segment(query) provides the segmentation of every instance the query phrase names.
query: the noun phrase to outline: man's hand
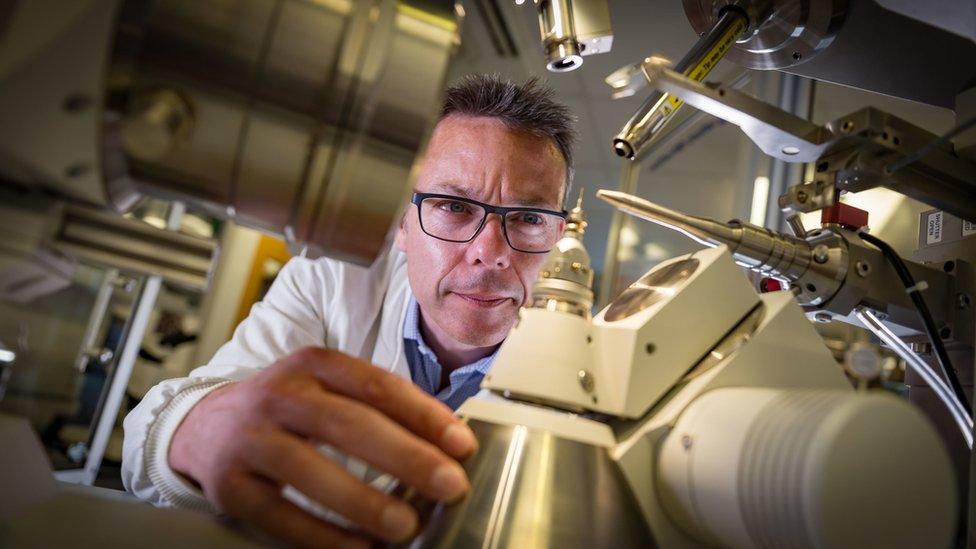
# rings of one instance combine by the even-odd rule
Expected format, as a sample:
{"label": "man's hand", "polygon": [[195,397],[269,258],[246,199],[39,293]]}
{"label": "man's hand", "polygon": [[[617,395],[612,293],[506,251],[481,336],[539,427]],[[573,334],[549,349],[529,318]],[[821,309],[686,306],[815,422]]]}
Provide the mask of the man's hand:
{"label": "man's hand", "polygon": [[291,544],[325,546],[360,542],[364,539],[314,517],[280,496],[282,486],[289,485],[357,524],[366,534],[392,542],[402,541],[415,531],[418,519],[412,507],[370,487],[315,449],[316,443],[326,443],[396,477],[433,500],[450,501],[463,495],[470,487],[464,471],[453,458],[463,458],[476,451],[477,443],[471,431],[444,406],[408,381],[341,352],[309,347],[282,359],[244,381],[219,388],[195,405],[177,430],[169,450],[170,467],[201,485],[206,497],[227,515],[252,523]]}

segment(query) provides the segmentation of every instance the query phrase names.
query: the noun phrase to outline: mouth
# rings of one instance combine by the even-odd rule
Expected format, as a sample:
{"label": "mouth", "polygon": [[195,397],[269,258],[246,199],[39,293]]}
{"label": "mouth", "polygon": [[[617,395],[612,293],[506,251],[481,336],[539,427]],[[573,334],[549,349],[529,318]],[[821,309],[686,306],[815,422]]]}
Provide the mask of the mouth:
{"label": "mouth", "polygon": [[454,292],[453,294],[465,302],[476,307],[488,309],[501,306],[513,300],[511,297],[489,294],[479,294],[475,293],[467,294]]}

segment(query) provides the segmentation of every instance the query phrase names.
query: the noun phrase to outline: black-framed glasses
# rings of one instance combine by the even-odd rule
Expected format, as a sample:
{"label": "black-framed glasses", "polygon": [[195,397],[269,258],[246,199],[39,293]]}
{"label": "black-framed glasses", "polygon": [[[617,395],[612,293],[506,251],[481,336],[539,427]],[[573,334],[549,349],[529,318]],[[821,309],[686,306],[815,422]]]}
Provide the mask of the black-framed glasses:
{"label": "black-framed glasses", "polygon": [[510,247],[517,251],[527,253],[545,253],[551,250],[562,234],[568,212],[526,207],[506,207],[496,206],[457,196],[415,192],[410,201],[417,206],[421,229],[429,236],[449,242],[463,243],[472,241],[482,230],[490,213],[498,214],[502,219],[503,233]]}

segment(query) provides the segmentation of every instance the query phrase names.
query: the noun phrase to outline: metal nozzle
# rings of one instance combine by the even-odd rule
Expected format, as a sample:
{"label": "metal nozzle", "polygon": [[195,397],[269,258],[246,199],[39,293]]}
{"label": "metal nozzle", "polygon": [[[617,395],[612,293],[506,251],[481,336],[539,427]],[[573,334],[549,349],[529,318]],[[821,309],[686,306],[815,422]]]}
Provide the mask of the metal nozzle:
{"label": "metal nozzle", "polygon": [[634,151],[628,142],[622,139],[615,138],[613,142],[613,147],[614,151],[617,155],[621,157],[630,159],[634,159]]}
{"label": "metal nozzle", "polygon": [[723,223],[707,218],[693,216],[664,207],[632,195],[617,191],[599,190],[597,196],[625,212],[677,231],[704,245],[712,247],[726,244],[738,263],[756,271],[783,277],[792,280],[797,280],[807,272],[811,261],[811,246],[806,241],[776,233],[768,229],[737,221]]}
{"label": "metal nozzle", "polygon": [[608,0],[535,0],[543,49],[546,59],[546,68],[551,72],[568,72],[579,68],[583,63],[583,56],[605,53],[611,50],[613,38],[608,4]]}
{"label": "metal nozzle", "polygon": [[560,42],[555,42],[546,44],[546,58],[547,62],[546,67],[551,72],[568,72],[579,68],[583,62],[578,43],[575,40],[567,39]]}
{"label": "metal nozzle", "polygon": [[546,68],[552,72],[568,72],[574,70],[582,65],[583,61],[574,23],[572,0],[548,0],[543,2],[538,2],[540,31],[546,56]]}

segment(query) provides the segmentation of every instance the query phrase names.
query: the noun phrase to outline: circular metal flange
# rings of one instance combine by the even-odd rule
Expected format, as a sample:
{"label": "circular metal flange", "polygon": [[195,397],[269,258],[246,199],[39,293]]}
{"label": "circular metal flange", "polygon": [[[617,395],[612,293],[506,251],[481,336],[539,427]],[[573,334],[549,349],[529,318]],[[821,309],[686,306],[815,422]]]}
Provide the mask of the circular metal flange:
{"label": "circular metal flange", "polygon": [[686,15],[695,31],[700,34],[707,32],[715,24],[723,10],[732,6],[745,12],[750,18],[750,26],[746,33],[729,51],[725,57],[730,61],[748,68],[761,70],[786,69],[808,61],[829,46],[843,22],[848,6],[848,0],[773,0],[766,2],[751,0],[682,0]]}

